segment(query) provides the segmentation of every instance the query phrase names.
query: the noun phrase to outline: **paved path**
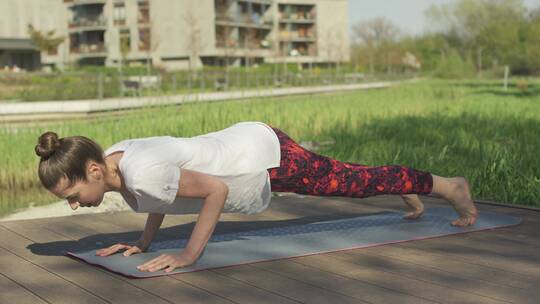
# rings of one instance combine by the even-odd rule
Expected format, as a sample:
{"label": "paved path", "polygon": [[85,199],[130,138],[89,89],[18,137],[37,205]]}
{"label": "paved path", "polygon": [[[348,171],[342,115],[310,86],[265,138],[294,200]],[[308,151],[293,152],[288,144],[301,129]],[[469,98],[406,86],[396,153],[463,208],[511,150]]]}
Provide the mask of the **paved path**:
{"label": "paved path", "polygon": [[197,93],[165,96],[133,97],[85,100],[57,101],[31,102],[21,102],[0,104],[0,122],[9,122],[31,120],[38,118],[46,118],[63,117],[74,114],[85,115],[96,112],[113,111],[137,108],[148,106],[166,105],[205,101],[213,101],[262,97],[286,96],[291,95],[323,93],[342,91],[383,88],[398,84],[401,82],[373,82],[375,83],[353,84],[306,87],[278,88],[238,91]]}

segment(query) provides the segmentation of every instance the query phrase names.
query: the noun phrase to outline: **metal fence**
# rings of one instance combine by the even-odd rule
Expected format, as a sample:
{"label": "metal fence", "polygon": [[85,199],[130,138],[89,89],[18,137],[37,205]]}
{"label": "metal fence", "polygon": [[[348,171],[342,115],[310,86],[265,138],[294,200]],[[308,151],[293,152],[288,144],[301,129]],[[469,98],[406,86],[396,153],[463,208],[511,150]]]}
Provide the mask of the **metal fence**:
{"label": "metal fence", "polygon": [[193,72],[157,73],[149,74],[145,73],[125,75],[118,73],[72,73],[44,74],[34,73],[24,74],[4,73],[0,74],[0,100],[11,101],[79,100],[84,99],[100,99],[113,97],[134,96],[150,96],[184,94],[218,91],[235,91],[265,89],[285,87],[314,86],[359,83],[370,79],[359,73],[341,73],[334,70],[327,70],[323,72],[315,72],[311,70],[281,73],[268,72],[222,71],[197,71]]}

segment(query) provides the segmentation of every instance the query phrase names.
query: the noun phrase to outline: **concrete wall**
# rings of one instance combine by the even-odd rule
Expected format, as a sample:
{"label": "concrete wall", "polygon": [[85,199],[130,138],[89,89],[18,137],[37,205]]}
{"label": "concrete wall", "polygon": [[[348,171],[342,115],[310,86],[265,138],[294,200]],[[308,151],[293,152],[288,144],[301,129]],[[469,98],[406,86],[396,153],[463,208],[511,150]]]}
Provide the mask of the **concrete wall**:
{"label": "concrete wall", "polygon": [[215,51],[214,0],[201,0],[197,1],[183,0],[161,0],[151,2],[151,11],[153,22],[153,35],[156,39],[158,44],[156,49],[157,57],[165,65],[184,66],[188,65],[191,58],[192,67],[199,67],[201,64],[197,57],[206,54],[211,54]]}
{"label": "concrete wall", "polygon": [[350,57],[350,53],[348,29],[348,8],[347,1],[335,0],[318,0],[317,3],[317,36],[318,54],[319,60],[327,62],[344,61],[348,61]]}
{"label": "concrete wall", "polygon": [[[36,29],[45,32],[55,29],[55,36],[67,36],[66,11],[62,0],[0,0],[0,38],[6,38],[29,39],[28,29],[28,24],[32,24]],[[63,58],[67,55],[67,43],[63,43],[59,48],[58,54],[53,56],[42,54],[42,62],[46,64],[56,62],[61,62]]]}

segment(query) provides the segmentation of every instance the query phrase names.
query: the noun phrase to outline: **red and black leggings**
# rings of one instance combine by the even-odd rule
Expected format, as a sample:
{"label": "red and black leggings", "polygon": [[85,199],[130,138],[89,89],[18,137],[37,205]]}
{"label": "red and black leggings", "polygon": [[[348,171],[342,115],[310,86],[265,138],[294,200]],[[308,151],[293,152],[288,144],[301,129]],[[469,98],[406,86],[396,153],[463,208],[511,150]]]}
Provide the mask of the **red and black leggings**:
{"label": "red and black leggings", "polygon": [[322,196],[341,196],[358,198],[386,194],[431,194],[433,183],[432,175],[428,172],[422,171],[397,165],[393,165],[374,167],[352,163],[343,162],[311,152],[298,144],[282,131],[276,128],[272,127],[279,139],[281,148],[281,156],[280,167],[268,169],[271,183],[271,192],[291,192],[295,193]]}

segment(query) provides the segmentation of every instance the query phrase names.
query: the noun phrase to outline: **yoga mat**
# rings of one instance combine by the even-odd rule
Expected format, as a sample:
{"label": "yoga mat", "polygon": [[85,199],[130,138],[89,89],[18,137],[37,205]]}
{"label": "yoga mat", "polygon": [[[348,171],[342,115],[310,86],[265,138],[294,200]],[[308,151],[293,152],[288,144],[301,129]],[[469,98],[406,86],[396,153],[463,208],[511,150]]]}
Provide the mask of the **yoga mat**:
{"label": "yoga mat", "polygon": [[387,244],[444,236],[516,225],[521,222],[521,218],[488,211],[481,211],[475,225],[467,227],[454,227],[449,223],[457,217],[457,213],[450,207],[431,207],[426,209],[421,218],[414,220],[402,219],[403,213],[386,211],[381,213],[342,219],[279,227],[216,235],[211,238],[203,253],[193,265],[176,269],[168,274],[162,270],[154,272],[141,272],[136,267],[164,253],[178,252],[187,245],[188,239],[152,243],[147,252],[125,257],[120,253],[105,257],[95,256],[95,250],[75,253],[67,252],[68,256],[73,257],[131,278],[144,278],[188,272],[287,258]]}

